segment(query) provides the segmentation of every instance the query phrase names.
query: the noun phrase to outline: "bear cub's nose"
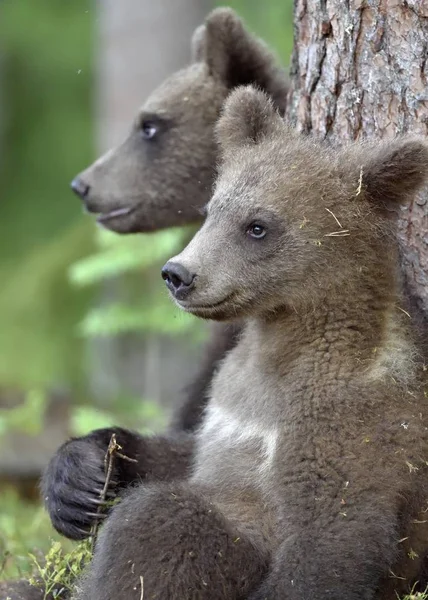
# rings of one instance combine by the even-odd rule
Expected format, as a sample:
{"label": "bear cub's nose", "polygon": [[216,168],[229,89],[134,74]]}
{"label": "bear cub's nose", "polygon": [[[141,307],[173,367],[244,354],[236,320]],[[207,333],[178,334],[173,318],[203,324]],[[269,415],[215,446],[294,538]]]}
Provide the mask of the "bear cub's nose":
{"label": "bear cub's nose", "polygon": [[75,193],[83,199],[88,195],[90,188],[90,186],[86,184],[83,180],[78,177],[77,177],[71,182],[70,186],[74,193]]}
{"label": "bear cub's nose", "polygon": [[171,293],[178,299],[184,299],[190,291],[193,285],[195,278],[195,274],[191,273],[188,269],[179,263],[167,262],[165,266],[162,268],[161,275]]}

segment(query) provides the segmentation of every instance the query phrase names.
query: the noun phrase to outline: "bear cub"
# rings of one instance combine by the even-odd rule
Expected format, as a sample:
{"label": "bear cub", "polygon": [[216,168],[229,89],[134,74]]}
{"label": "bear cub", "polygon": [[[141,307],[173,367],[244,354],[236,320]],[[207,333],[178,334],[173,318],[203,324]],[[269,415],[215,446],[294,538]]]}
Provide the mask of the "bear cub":
{"label": "bear cub", "polygon": [[129,493],[112,512],[100,534],[92,565],[79,585],[78,600],[138,600],[144,592],[144,598],[211,600],[327,600],[396,599],[396,594],[408,590],[428,548],[426,519],[428,484],[427,400],[423,391],[423,369],[410,319],[400,310],[403,299],[392,213],[400,203],[409,200],[428,178],[428,146],[422,139],[407,136],[382,143],[353,144],[337,149],[312,139],[298,137],[281,119],[270,100],[261,92],[249,87],[235,90],[228,99],[217,129],[222,152],[220,171],[204,225],[183,252],[166,263],[162,273],[173,298],[181,308],[204,319],[246,321],[241,339],[225,358],[213,382],[204,422],[197,436],[193,465],[182,482],[144,483]]}

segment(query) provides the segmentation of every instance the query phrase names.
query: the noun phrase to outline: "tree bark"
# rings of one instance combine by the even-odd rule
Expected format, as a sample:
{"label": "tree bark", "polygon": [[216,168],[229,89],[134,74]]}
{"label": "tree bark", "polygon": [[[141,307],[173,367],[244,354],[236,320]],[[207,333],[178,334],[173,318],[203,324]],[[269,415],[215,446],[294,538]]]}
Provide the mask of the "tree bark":
{"label": "tree bark", "polygon": [[[428,0],[295,0],[294,27],[294,48],[291,66],[291,82],[289,118],[299,130],[337,141],[355,140],[365,138],[388,138],[400,133],[414,133],[426,136],[428,132]],[[401,244],[404,270],[410,294],[424,313],[428,316],[428,189],[417,197],[410,206],[401,208],[399,219],[399,239]]]}

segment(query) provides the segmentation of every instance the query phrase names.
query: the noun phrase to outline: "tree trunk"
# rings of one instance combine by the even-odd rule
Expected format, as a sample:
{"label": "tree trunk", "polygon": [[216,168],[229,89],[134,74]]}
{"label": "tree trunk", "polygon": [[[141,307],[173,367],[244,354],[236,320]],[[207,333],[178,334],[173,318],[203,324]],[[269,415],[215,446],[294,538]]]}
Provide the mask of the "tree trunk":
{"label": "tree trunk", "polygon": [[[339,141],[354,140],[365,138],[386,138],[406,132],[428,135],[428,0],[295,0],[294,29],[294,48],[292,60],[289,117],[299,130]],[[409,207],[401,209],[399,224],[399,238],[401,243],[404,268],[409,291],[421,309],[428,315],[428,192],[424,191]]]}

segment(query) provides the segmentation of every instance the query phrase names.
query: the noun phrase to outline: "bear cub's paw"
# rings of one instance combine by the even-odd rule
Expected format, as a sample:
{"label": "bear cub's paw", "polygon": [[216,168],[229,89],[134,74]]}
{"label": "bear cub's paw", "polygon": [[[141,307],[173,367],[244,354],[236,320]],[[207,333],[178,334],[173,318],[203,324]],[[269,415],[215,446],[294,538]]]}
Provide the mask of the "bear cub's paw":
{"label": "bear cub's paw", "polygon": [[[101,497],[106,480],[105,465],[105,455],[108,447],[101,430],[81,438],[73,439],[63,444],[51,460],[43,476],[41,487],[44,501],[54,527],[57,531],[68,538],[75,540],[82,540],[90,535],[91,527],[105,517],[107,512]],[[107,504],[116,496],[119,479],[118,467],[113,467],[106,496]]]}

